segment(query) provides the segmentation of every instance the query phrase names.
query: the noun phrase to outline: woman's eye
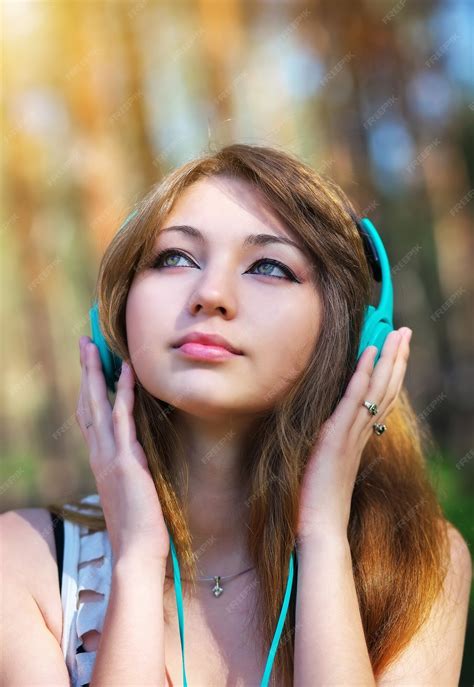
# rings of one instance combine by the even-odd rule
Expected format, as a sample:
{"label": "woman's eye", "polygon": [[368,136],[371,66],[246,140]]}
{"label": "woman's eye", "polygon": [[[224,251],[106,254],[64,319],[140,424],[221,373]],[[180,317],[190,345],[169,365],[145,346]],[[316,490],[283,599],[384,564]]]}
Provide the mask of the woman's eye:
{"label": "woman's eye", "polygon": [[266,269],[258,274],[266,276],[273,276],[279,279],[283,279],[287,278],[293,281],[297,281],[295,277],[291,271],[284,265],[277,260],[269,259],[262,259],[253,264],[252,268],[253,270],[256,266],[265,265],[270,265],[271,269],[277,268],[286,275],[282,277],[270,273],[270,269]]}
{"label": "woman's eye", "polygon": [[[153,263],[152,268],[158,268],[163,266],[161,263],[169,257],[167,256],[179,256],[184,258],[189,261],[191,260],[184,254],[180,251],[173,250],[169,249],[160,252],[156,257]],[[163,267],[172,267],[179,266],[176,261],[174,263],[165,265]]]}
{"label": "woman's eye", "polygon": [[[292,272],[285,265],[274,259],[260,259],[251,266],[250,270],[253,270],[261,265],[271,266],[270,268],[256,273],[265,276],[271,276],[280,279],[288,279],[292,281],[298,281]],[[192,263],[191,259],[182,252],[178,250],[168,249],[160,252],[156,257],[151,267],[158,269],[170,267],[183,266],[178,264],[179,258],[183,258]],[[284,274],[280,276],[271,273],[275,268]],[[165,264],[169,257],[175,258],[174,262]]]}

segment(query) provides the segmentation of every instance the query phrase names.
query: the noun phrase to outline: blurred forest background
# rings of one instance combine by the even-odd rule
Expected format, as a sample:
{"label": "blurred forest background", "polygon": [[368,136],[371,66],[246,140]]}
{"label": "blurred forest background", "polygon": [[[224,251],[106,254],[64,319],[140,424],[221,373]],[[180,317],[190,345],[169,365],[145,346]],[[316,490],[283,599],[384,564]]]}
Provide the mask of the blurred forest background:
{"label": "blurred forest background", "polygon": [[[3,355],[1,497],[2,512],[96,492],[84,442],[74,417],[80,385],[79,336],[90,335],[88,314],[101,255],[133,204],[172,168],[205,151],[235,141],[286,148],[340,184],[381,233],[391,261],[395,296],[395,327],[406,325],[414,330],[405,384],[421,421],[431,435],[427,461],[445,513],[473,547],[472,495],[474,482],[473,405],[474,374],[472,309],[474,172],[474,0],[315,0],[305,3],[281,0],[55,1],[38,0],[3,3],[2,125],[4,194],[0,229],[2,277]],[[474,602],[471,602],[461,684],[474,683],[472,650]]]}

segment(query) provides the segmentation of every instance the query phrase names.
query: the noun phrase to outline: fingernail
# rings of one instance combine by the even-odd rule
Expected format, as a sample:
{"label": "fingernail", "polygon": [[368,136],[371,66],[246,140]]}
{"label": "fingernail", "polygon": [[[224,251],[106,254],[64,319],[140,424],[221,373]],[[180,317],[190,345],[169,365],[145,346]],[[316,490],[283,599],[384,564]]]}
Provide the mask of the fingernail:
{"label": "fingernail", "polygon": [[409,330],[405,333],[405,337],[408,343],[411,339],[413,333],[411,329],[407,329]]}
{"label": "fingernail", "polygon": [[128,364],[124,361],[122,363],[122,371],[126,374],[128,374],[130,372],[130,368]]}

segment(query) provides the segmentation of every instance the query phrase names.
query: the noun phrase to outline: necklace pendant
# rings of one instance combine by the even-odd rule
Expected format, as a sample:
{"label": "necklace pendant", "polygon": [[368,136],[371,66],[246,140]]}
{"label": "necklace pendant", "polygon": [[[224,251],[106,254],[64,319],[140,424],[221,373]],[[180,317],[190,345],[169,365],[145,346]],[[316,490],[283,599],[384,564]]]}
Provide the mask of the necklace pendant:
{"label": "necklace pendant", "polygon": [[212,590],[213,593],[215,597],[219,597],[222,593],[223,589],[220,585],[220,576],[216,576],[214,577],[215,585]]}

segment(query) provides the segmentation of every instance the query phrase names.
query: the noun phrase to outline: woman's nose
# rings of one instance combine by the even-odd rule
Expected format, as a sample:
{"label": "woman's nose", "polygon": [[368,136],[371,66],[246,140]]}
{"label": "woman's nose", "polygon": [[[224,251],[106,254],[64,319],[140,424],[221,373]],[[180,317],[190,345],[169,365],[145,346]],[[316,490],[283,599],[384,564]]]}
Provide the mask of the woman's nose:
{"label": "woman's nose", "polygon": [[226,269],[222,267],[218,269],[209,266],[204,270],[200,274],[190,299],[190,309],[194,312],[199,309],[211,314],[218,310],[225,312],[228,316],[235,312],[237,308],[237,288],[235,280],[232,276],[229,268]]}

